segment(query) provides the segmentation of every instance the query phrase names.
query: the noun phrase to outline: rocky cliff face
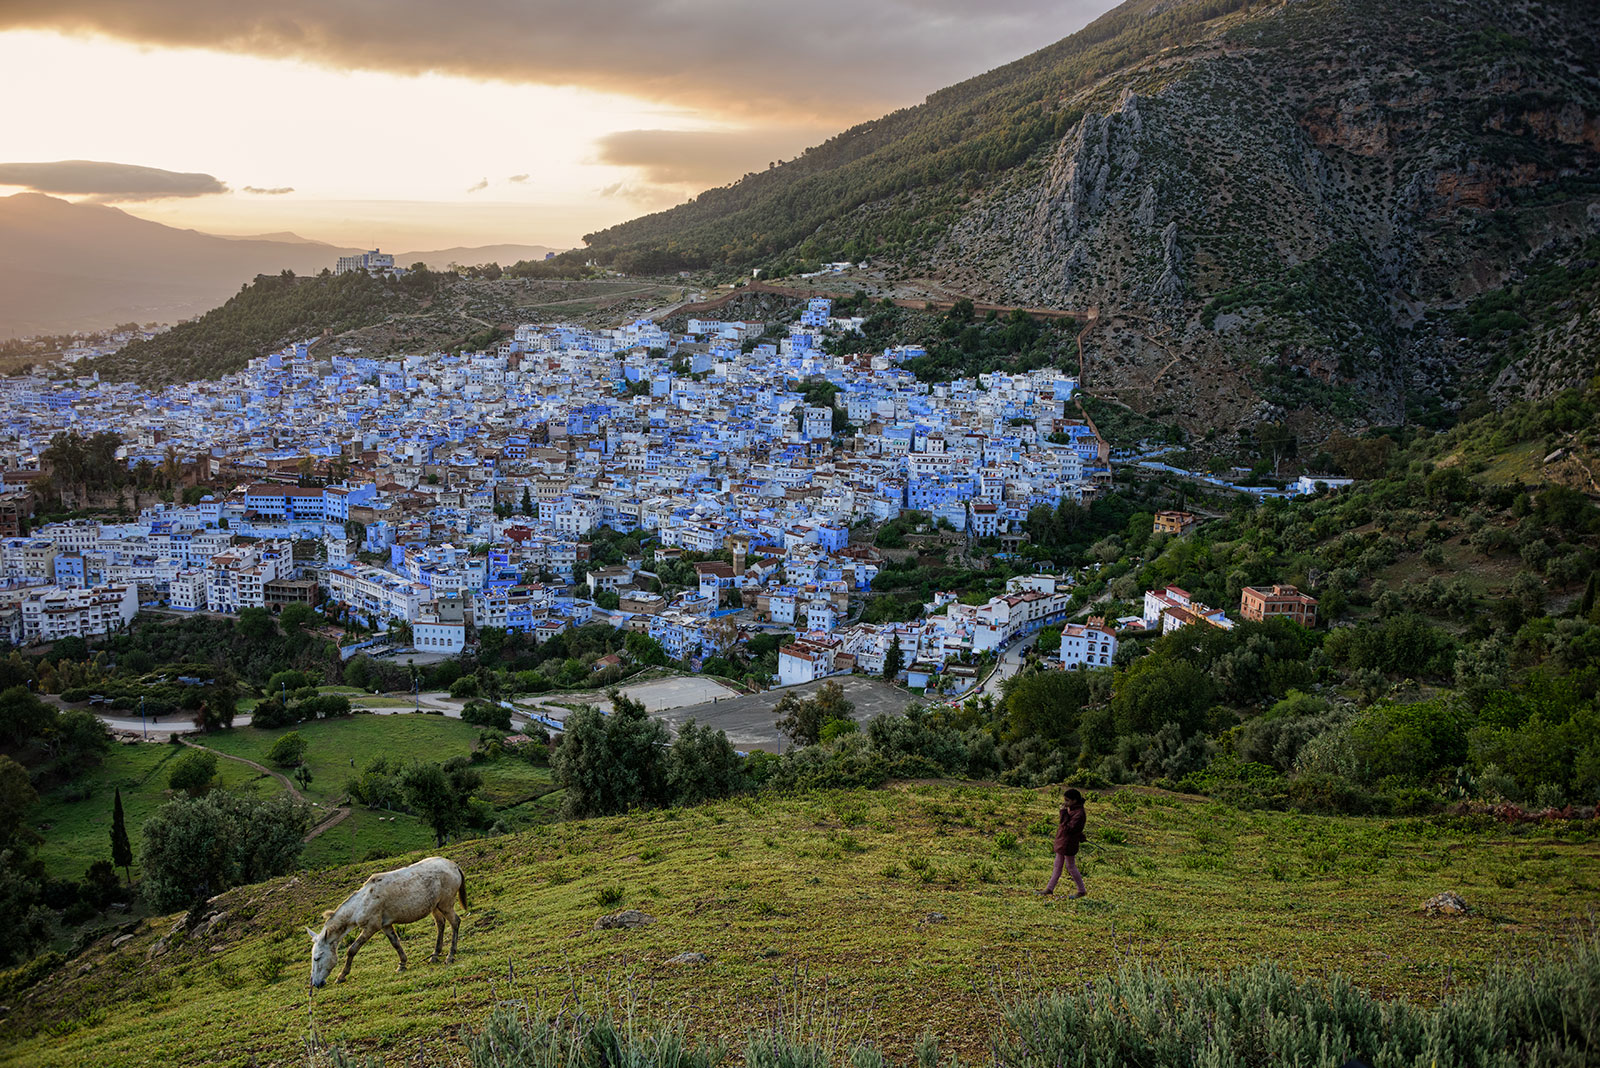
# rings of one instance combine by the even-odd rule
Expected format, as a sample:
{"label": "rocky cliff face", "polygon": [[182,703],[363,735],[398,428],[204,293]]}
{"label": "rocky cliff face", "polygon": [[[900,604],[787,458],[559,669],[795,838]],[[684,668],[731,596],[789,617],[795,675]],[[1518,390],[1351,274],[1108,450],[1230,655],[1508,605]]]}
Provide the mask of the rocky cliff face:
{"label": "rocky cliff face", "polygon": [[[1600,83],[1596,79],[1598,4],[1377,3],[1360,0],[1305,0],[1223,18],[1203,44],[1163,52],[1061,102],[1084,115],[1048,155],[1008,174],[972,198],[932,259],[949,285],[1000,302],[1100,309],[1103,328],[1092,337],[1090,385],[1142,409],[1155,405],[1197,428],[1298,412],[1302,418],[1394,423],[1420,407],[1456,404],[1495,381],[1495,353],[1457,344],[1450,313],[1486,292],[1514,285],[1538,257],[1577,256],[1600,216]],[[1576,308],[1497,374],[1497,398],[1547,394],[1595,373],[1596,316]]]}

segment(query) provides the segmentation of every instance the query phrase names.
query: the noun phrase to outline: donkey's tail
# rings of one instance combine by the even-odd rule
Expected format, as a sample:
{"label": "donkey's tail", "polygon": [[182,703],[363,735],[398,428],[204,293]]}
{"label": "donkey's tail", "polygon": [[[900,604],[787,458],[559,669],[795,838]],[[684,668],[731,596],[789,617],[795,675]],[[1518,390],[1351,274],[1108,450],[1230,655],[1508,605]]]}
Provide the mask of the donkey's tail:
{"label": "donkey's tail", "polygon": [[460,880],[458,891],[459,900],[462,908],[468,907],[466,892],[466,882],[464,873],[458,864],[457,869]]}

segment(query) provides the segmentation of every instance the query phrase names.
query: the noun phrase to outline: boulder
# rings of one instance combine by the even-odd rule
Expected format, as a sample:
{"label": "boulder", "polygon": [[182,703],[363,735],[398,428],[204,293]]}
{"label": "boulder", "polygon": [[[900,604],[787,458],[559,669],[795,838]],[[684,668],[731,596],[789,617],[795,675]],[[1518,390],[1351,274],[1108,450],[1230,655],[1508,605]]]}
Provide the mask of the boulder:
{"label": "boulder", "polygon": [[630,909],[596,919],[594,926],[594,930],[619,929],[629,929],[648,926],[656,922],[654,917],[637,910]]}
{"label": "boulder", "polygon": [[117,948],[129,941],[134,937],[132,934],[125,934],[117,937],[112,940],[111,945],[113,949]]}
{"label": "boulder", "polygon": [[1425,902],[1422,907],[1424,912],[1431,915],[1465,915],[1472,910],[1461,897],[1453,892],[1446,891],[1436,895]]}
{"label": "boulder", "polygon": [[709,962],[711,958],[706,954],[698,952],[683,952],[665,962],[670,965],[683,965],[704,964]]}

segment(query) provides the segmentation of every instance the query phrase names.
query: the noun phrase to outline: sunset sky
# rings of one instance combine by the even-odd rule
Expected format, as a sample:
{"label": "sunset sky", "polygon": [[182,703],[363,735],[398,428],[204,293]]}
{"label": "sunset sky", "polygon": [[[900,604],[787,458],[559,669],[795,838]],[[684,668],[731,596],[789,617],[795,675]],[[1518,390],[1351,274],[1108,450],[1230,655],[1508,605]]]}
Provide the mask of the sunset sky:
{"label": "sunset sky", "polygon": [[234,234],[288,231],[333,243],[405,250],[509,242],[569,247],[597,228],[661,208],[795,154],[850,125],[920,101],[927,93],[1055,42],[1113,5],[1109,0],[813,0],[806,4],[740,0],[455,0],[267,0],[251,6],[208,0],[6,0],[0,7],[0,90],[7,105],[0,154],[0,195],[26,190],[101,201],[170,225]]}

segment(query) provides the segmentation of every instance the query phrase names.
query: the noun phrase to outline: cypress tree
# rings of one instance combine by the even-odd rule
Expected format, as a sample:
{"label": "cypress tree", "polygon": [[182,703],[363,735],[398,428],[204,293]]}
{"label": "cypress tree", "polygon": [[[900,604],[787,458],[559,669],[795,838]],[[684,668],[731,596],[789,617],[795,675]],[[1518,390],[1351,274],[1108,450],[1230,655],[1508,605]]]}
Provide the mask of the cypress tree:
{"label": "cypress tree", "polygon": [[125,825],[124,811],[120,795],[120,788],[116,788],[114,796],[113,820],[111,830],[112,857],[114,865],[124,867],[127,880],[131,886],[131,871],[132,851]]}
{"label": "cypress tree", "polygon": [[1600,574],[1591,572],[1583,593],[1578,614],[1580,618],[1588,619],[1593,615],[1597,597],[1597,582],[1600,582]]}
{"label": "cypress tree", "polygon": [[894,680],[903,666],[903,655],[898,632],[893,637],[884,661],[883,678],[890,681]]}

